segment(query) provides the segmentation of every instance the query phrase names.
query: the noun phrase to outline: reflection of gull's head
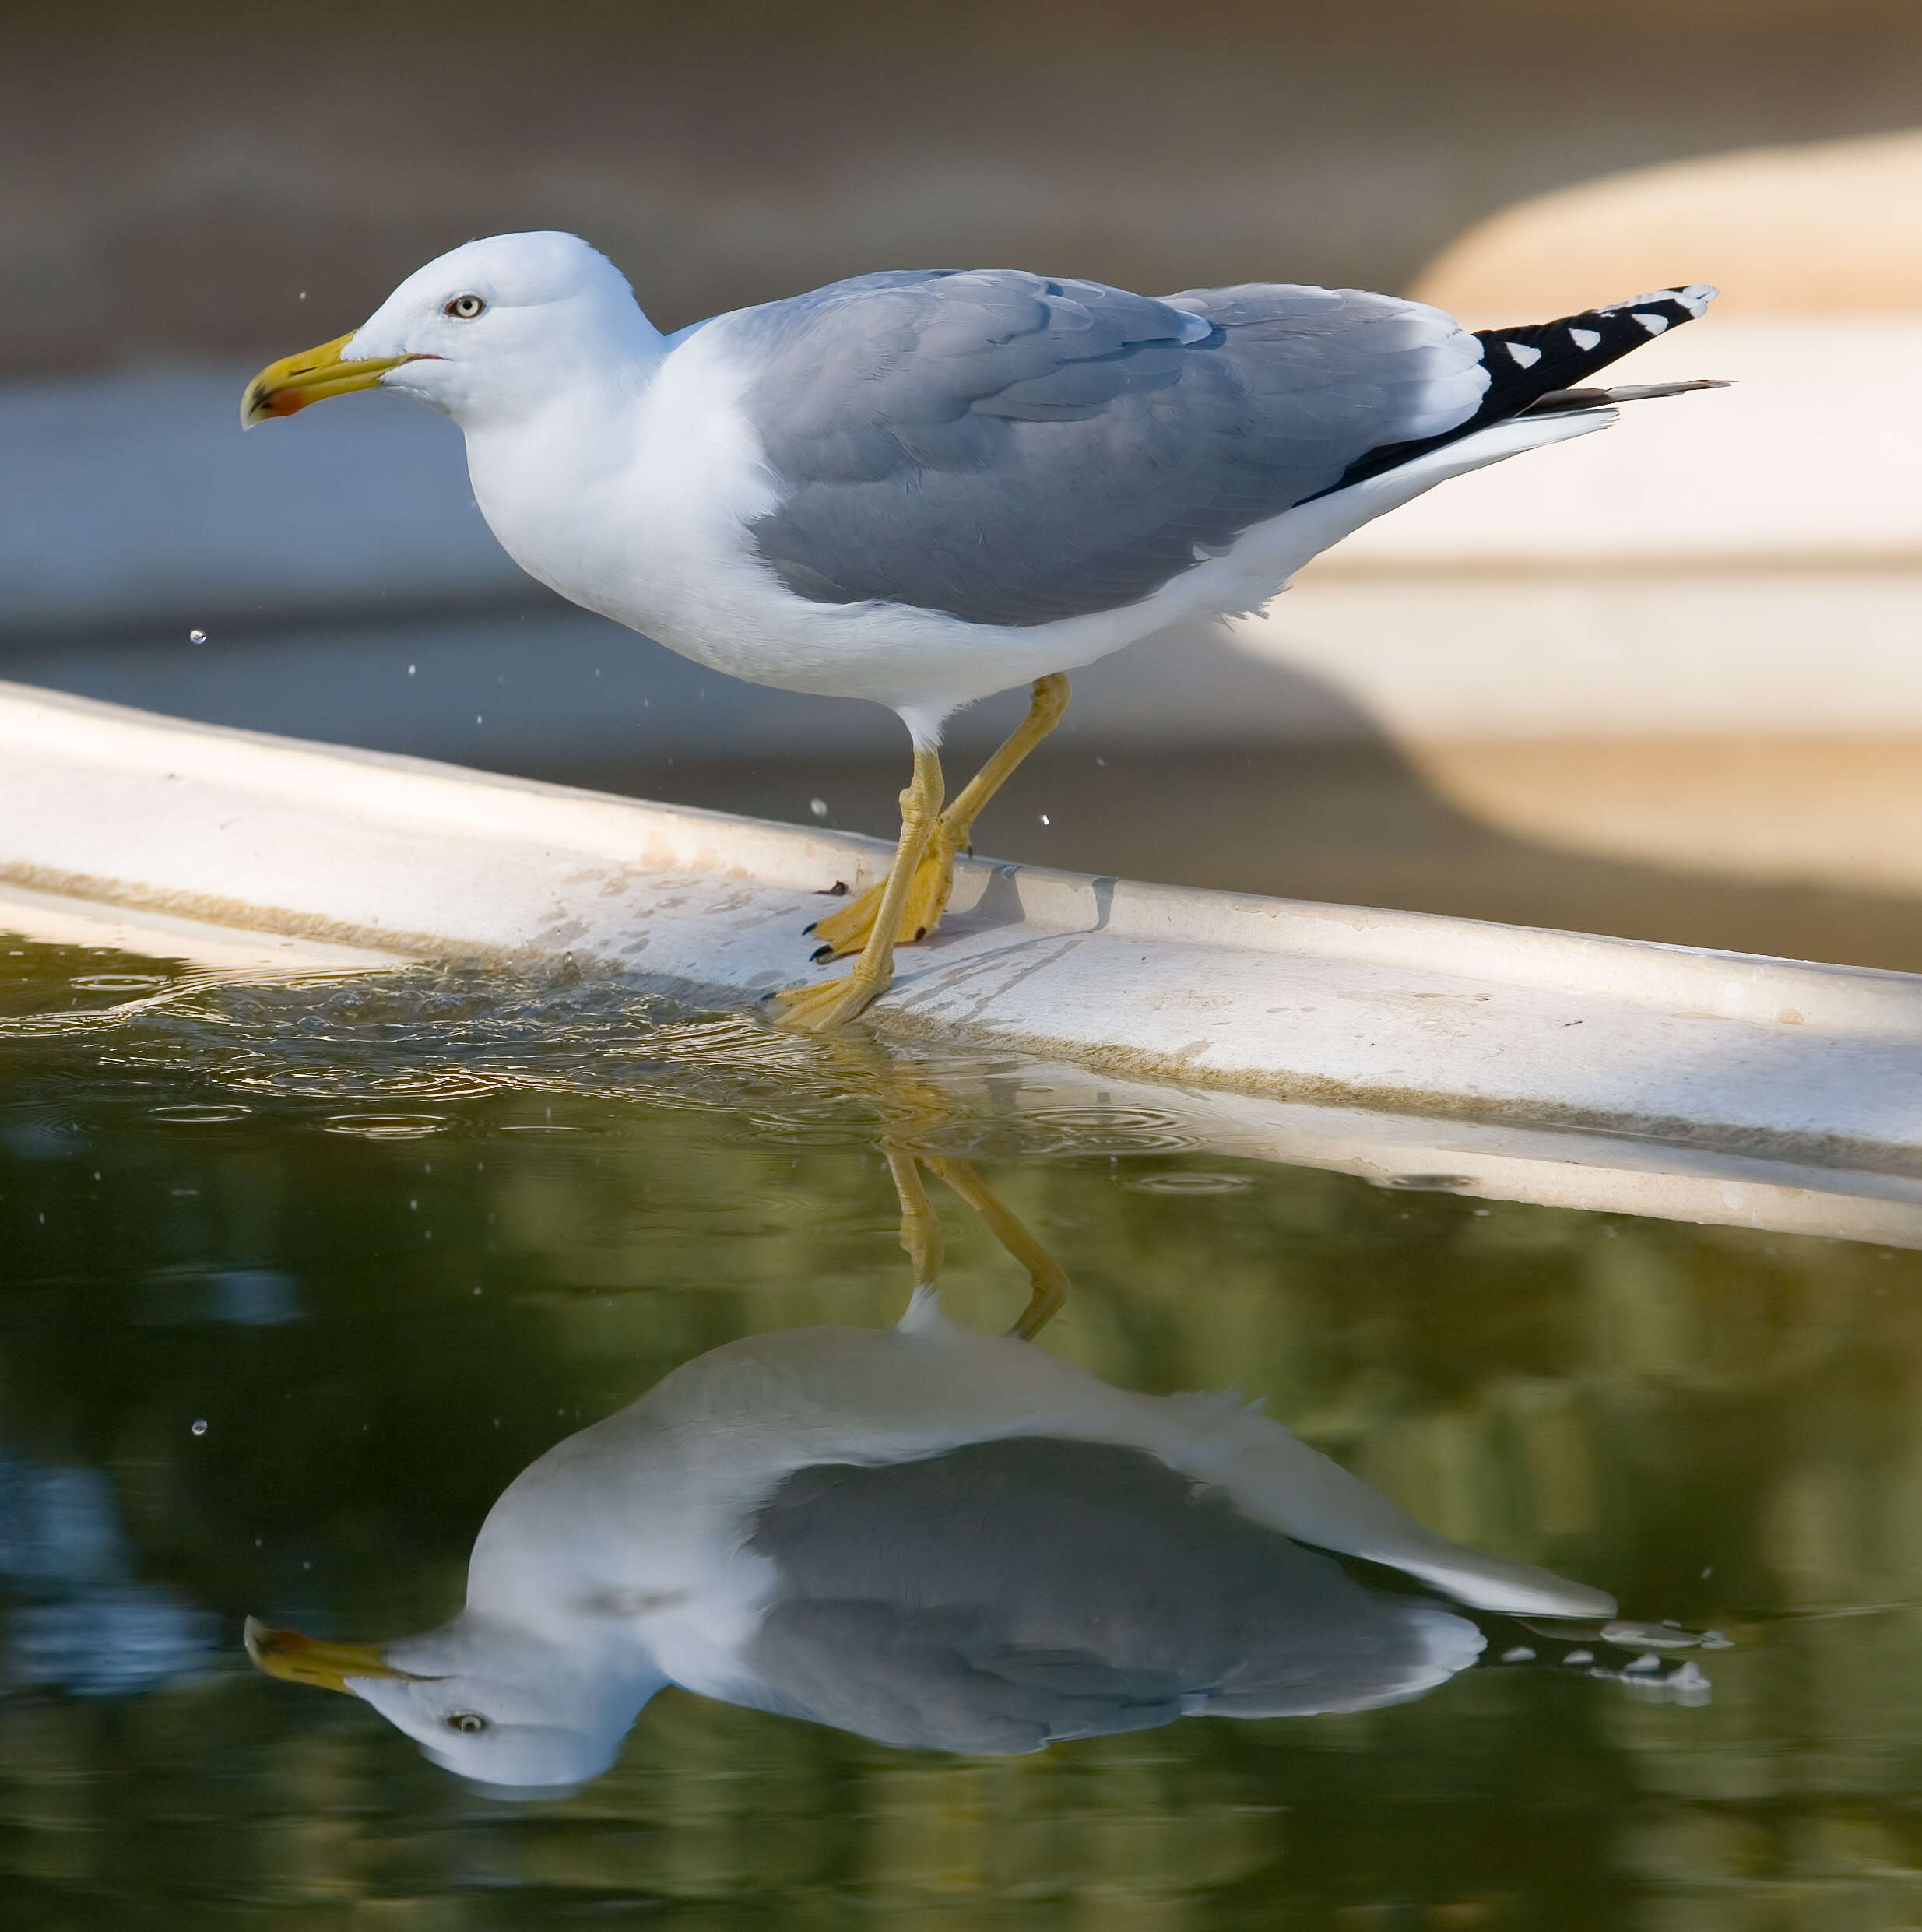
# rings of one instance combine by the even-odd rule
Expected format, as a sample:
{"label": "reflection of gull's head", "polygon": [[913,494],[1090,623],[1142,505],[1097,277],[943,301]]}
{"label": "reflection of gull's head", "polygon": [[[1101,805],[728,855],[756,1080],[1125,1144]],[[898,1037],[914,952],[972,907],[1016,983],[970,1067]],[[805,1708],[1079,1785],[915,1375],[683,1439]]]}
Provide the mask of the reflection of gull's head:
{"label": "reflection of gull's head", "polygon": [[1534,1567],[1456,1546],[1235,1397],[1132,1395],[1021,1341],[955,1329],[924,1296],[892,1331],[813,1328],[729,1344],[682,1367],[630,1407],[558,1445],[518,1477],[492,1509],[473,1549],[466,1610],[438,1632],[375,1648],[326,1644],[253,1626],[249,1646],[264,1669],[362,1696],[449,1769],[495,1789],[572,1786],[608,1768],[641,1705],[666,1681],[729,1702],[805,1716],[901,1745],[1004,1752],[1205,1713],[1244,1716],[1358,1709],[1418,1696],[1477,1660],[1484,1643],[1474,1621],[1438,1602],[1364,1586],[1320,1551],[1393,1567],[1463,1606],[1528,1617],[1608,1617],[1612,1600]]}
{"label": "reflection of gull's head", "polygon": [[662,1681],[642,1644],[626,1630],[617,1643],[594,1643],[593,1618],[582,1618],[571,1642],[555,1642],[511,1625],[497,1624],[469,1610],[437,1631],[378,1646],[320,1642],[248,1620],[249,1655],[269,1674],[357,1695],[416,1741],[434,1762],[462,1778],[504,1794],[563,1795],[610,1767],[636,1715]]}
{"label": "reflection of gull's head", "polygon": [[352,1688],[445,1769],[482,1785],[526,1790],[575,1786],[599,1776],[612,1765],[638,1712],[662,1682],[644,1646],[626,1635],[617,1642],[595,1644],[592,1617],[581,1618],[571,1643],[546,1642],[524,1629],[495,1625],[469,1612],[434,1633],[386,1646],[386,1658],[411,1674],[408,1678],[375,1679]]}

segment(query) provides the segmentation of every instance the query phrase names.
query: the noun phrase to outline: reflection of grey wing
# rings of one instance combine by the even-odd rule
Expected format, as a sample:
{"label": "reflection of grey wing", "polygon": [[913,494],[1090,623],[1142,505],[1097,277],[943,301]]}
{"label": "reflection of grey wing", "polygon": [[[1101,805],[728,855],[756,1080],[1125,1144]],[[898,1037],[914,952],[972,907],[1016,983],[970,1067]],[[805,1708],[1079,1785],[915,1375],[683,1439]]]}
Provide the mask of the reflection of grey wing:
{"label": "reflection of grey wing", "polygon": [[1136,602],[1247,529],[1332,486],[1369,450],[1446,432],[1473,416],[1488,382],[1480,343],[1438,311],[1383,296],[1280,284],[1194,292],[1159,302],[1093,283],[988,271],[873,275],[729,318],[722,325],[760,370],[745,402],[784,497],[754,530],[759,550],[793,592],[820,602],[888,600],[985,623],[1031,625]]}
{"label": "reflection of grey wing", "polygon": [[778,1565],[780,1590],[745,1659],[761,1681],[750,1701],[899,1745],[978,1751],[1032,1751],[1051,1740],[1146,1727],[1202,1710],[1247,1716],[1362,1709],[1418,1695],[1474,1660],[1481,1642],[1474,1625],[1432,1604],[1363,1588],[1330,1560],[1242,1516],[1216,1491],[1201,1489],[1144,1453],[1100,1445],[1030,1438],[974,1445],[920,1462],[877,1469],[817,1465],[794,1474],[760,1512],[749,1546]]}

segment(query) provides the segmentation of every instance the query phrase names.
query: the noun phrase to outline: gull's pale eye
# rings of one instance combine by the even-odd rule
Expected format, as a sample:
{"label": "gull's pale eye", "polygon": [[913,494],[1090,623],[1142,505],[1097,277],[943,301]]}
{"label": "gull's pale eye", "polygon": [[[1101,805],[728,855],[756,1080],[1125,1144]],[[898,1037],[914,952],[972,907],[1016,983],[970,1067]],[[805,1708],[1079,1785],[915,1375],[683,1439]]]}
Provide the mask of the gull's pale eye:
{"label": "gull's pale eye", "polygon": [[464,1734],[474,1734],[485,1731],[488,1727],[488,1720],[477,1713],[460,1712],[450,1715],[445,1719],[447,1728]]}
{"label": "gull's pale eye", "polygon": [[474,293],[464,293],[451,299],[444,306],[444,313],[450,317],[459,319],[475,319],[483,313],[487,305],[482,298]]}

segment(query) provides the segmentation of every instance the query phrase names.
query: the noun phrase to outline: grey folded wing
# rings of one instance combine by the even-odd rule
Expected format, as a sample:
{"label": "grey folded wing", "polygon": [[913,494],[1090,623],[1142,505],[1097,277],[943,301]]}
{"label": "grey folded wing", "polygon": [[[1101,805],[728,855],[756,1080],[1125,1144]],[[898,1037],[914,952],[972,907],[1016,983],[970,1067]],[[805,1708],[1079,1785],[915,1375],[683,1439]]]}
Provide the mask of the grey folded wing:
{"label": "grey folded wing", "polygon": [[917,1462],[877,1468],[817,1465],[795,1472],[759,1512],[748,1547],[776,1564],[781,1586],[743,1659],[754,1675],[737,1700],[815,1719],[894,1745],[986,1753],[1031,1751],[1054,1740],[1145,1728],[1203,1712],[1246,1716],[1364,1709],[1418,1695],[1474,1660],[1481,1636],[1469,1621],[1431,1603],[1363,1587],[1331,1560],[1242,1516],[1225,1499],[1133,1449],[1036,1438],[979,1444]]}
{"label": "grey folded wing", "polygon": [[1380,295],[1275,283],[1190,292],[1158,301],[1085,281],[1054,281],[1014,271],[905,272],[863,277],[710,324],[753,374],[743,403],[781,492],[779,504],[753,526],[758,552],[796,595],[828,604],[881,599],[986,624],[1031,626],[1137,602],[1258,524],[1333,486],[1369,451],[1446,433],[1472,417],[1488,385],[1481,343],[1436,309]]}

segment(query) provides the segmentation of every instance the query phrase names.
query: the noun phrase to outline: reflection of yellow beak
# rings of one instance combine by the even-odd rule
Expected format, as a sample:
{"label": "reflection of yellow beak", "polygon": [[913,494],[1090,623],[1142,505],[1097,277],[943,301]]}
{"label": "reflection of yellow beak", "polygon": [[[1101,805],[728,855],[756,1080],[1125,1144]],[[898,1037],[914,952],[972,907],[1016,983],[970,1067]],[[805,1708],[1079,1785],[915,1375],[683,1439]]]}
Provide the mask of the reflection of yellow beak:
{"label": "reflection of yellow beak", "polygon": [[352,1695],[348,1677],[431,1681],[387,1664],[374,1646],[315,1640],[293,1630],[269,1627],[251,1616],[244,1622],[244,1642],[250,1659],[265,1672],[279,1678]]}
{"label": "reflection of yellow beak", "polygon": [[266,366],[251,381],[244,393],[241,413],[243,429],[271,417],[290,415],[311,403],[333,396],[376,386],[382,373],[416,357],[406,356],[343,362],[339,353],[353,337],[353,334]]}

